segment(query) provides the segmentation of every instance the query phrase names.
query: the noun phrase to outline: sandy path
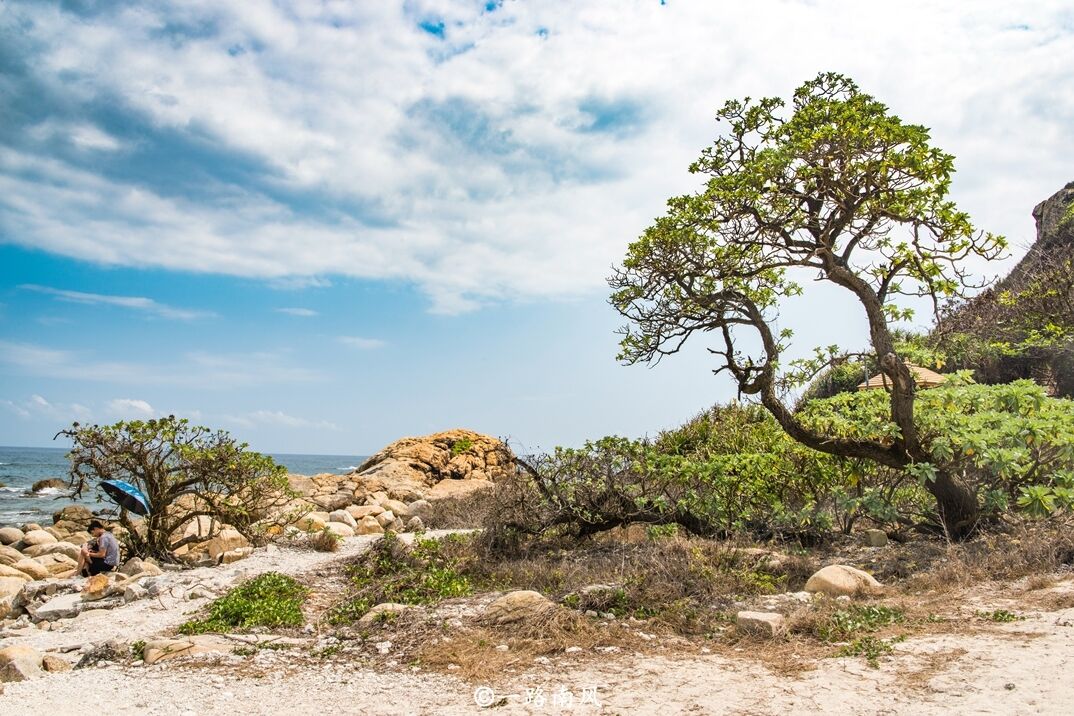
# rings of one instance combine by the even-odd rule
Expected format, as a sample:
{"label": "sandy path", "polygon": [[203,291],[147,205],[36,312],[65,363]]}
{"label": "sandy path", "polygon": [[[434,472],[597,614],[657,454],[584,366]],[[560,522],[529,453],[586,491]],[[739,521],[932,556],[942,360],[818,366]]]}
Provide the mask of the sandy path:
{"label": "sandy path", "polygon": [[[515,678],[492,699],[508,699],[488,713],[509,714],[580,713],[652,714],[1074,714],[1074,609],[1031,614],[1027,620],[972,634],[950,634],[912,639],[896,646],[897,655],[883,660],[879,669],[871,669],[861,659],[824,659],[815,669],[796,678],[774,674],[757,662],[712,656],[674,658],[643,656],[554,664]],[[483,712],[474,701],[474,685],[452,677],[405,670],[386,672],[345,664],[310,665],[295,672],[270,669],[265,677],[214,672],[213,668],[180,668],[166,663],[149,668],[110,666],[50,675],[34,681],[9,684],[0,699],[0,713],[111,714],[463,714]],[[205,601],[176,599],[165,607],[148,600],[117,610],[86,613],[67,623],[65,629],[0,640],[0,647],[19,642],[43,649],[115,637],[129,642],[179,623]],[[340,554],[321,554],[282,549],[274,554],[259,553],[231,566],[183,573],[197,581],[220,584],[270,569],[299,574],[365,548],[374,538],[352,538]],[[599,705],[581,703],[595,693]]]}

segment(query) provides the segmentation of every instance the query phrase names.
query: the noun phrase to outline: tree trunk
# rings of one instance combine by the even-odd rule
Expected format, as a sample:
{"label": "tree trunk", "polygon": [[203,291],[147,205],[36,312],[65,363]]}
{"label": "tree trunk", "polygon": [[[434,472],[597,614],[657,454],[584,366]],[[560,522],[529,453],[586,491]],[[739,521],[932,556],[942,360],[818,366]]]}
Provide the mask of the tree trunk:
{"label": "tree trunk", "polygon": [[975,492],[964,483],[945,472],[939,472],[934,481],[925,483],[926,488],[936,499],[940,521],[948,538],[955,541],[960,541],[970,536],[976,529],[980,513],[979,506]]}

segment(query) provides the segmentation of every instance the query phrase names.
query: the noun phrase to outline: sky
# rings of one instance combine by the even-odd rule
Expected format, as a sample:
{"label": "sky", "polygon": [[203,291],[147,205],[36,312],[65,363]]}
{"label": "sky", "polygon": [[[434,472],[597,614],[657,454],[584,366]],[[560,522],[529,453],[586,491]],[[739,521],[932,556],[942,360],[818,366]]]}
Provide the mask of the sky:
{"label": "sky", "polygon": [[[728,377],[714,376],[704,340],[653,368],[616,363],[618,316],[608,304],[606,279],[628,245],[663,209],[667,198],[699,187],[686,168],[720,132],[713,115],[727,98],[788,95],[821,70],[846,73],[905,120],[930,127],[936,144],[957,157],[952,196],[980,227],[1010,237],[1010,257],[975,269],[982,277],[1002,274],[1034,238],[1031,208],[1074,178],[1074,6],[1065,1],[944,3],[792,0],[739,3],[693,0],[589,0],[583,3],[459,0],[164,2],[0,1],[0,445],[45,446],[69,422],[106,422],[171,414],[230,431],[259,451],[368,455],[394,439],[462,426],[503,437],[525,452],[607,435],[649,436],[735,395]],[[805,297],[786,305],[779,323],[795,329],[798,348],[865,341],[861,311],[836,291],[808,285]]]}

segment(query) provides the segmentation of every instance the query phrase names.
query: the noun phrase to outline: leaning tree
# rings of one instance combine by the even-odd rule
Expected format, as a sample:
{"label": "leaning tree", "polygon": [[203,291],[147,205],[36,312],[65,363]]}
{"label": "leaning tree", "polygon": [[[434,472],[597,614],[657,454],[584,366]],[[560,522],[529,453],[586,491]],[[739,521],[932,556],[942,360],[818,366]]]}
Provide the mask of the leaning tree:
{"label": "leaning tree", "polygon": [[[127,421],[105,426],[75,424],[59,433],[73,442],[70,454],[70,484],[76,496],[99,481],[120,479],[131,483],[145,495],[150,513],[141,521],[134,520],[125,508],[120,510],[119,521],[127,529],[130,551],[139,556],[150,556],[170,561],[178,548],[214,537],[224,524],[231,526],[248,538],[257,538],[265,520],[273,516],[287,520],[285,510],[294,494],[289,488],[285,467],[276,464],[271,457],[251,451],[224,431],[192,425],[188,420],[171,416],[143,421]],[[185,535],[184,529],[196,519],[206,525]]]}
{"label": "leaning tree", "polygon": [[[944,301],[973,291],[966,258],[996,258],[1006,245],[1002,237],[978,231],[948,197],[954,157],[930,145],[927,128],[905,123],[847,77],[827,72],[797,88],[789,117],[780,98],[726,102],[716,118],[728,128],[689,169],[707,177],[703,190],[668,200],[668,211],[631,244],[622,265],[610,279],[612,305],[631,322],[622,331],[620,358],[628,363],[653,362],[679,351],[694,332],[718,335],[719,371],[732,375],[741,394],[757,397],[791,437],[816,451],[868,460],[921,475],[937,503],[940,522],[952,538],[963,538],[974,529],[979,511],[976,493],[953,472],[931,464],[930,454],[914,423],[915,381],[893,338],[891,323],[908,316],[897,297],[928,298],[936,311]],[[843,288],[860,304],[868,321],[872,359],[889,379],[890,415],[898,433],[869,439],[827,435],[805,426],[788,406],[789,391],[825,367],[855,356],[832,346],[810,361],[783,361],[793,334],[775,327],[780,299],[802,293],[797,279],[809,275]]]}

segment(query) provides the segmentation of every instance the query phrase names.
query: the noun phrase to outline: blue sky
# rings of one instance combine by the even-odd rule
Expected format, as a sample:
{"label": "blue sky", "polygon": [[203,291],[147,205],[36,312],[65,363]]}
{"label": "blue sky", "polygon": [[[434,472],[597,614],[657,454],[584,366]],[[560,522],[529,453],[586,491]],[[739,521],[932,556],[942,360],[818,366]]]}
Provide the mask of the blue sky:
{"label": "blue sky", "polygon": [[[958,157],[954,197],[983,227],[1012,237],[1012,258],[980,273],[1003,271],[1032,238],[1031,207],[1074,177],[1073,11],[1063,2],[979,2],[964,10],[911,1],[894,7],[831,0],[737,3],[643,1],[574,3],[414,1],[374,3],[250,2],[7,2],[0,6],[0,444],[44,445],[70,420],[99,421],[172,413],[231,430],[260,449],[277,452],[369,453],[396,437],[461,426],[510,437],[529,450],[611,433],[641,435],[674,425],[711,403],[733,397],[727,380],[711,377],[703,343],[653,369],[615,364],[617,317],[605,302],[608,269],[671,196],[695,186],[685,167],[715,135],[714,110],[729,97],[787,94],[821,69],[847,73],[906,118],[931,127],[938,144]],[[861,319],[840,294],[810,289],[806,301],[786,306],[783,323],[798,330],[802,346],[863,340]]]}

